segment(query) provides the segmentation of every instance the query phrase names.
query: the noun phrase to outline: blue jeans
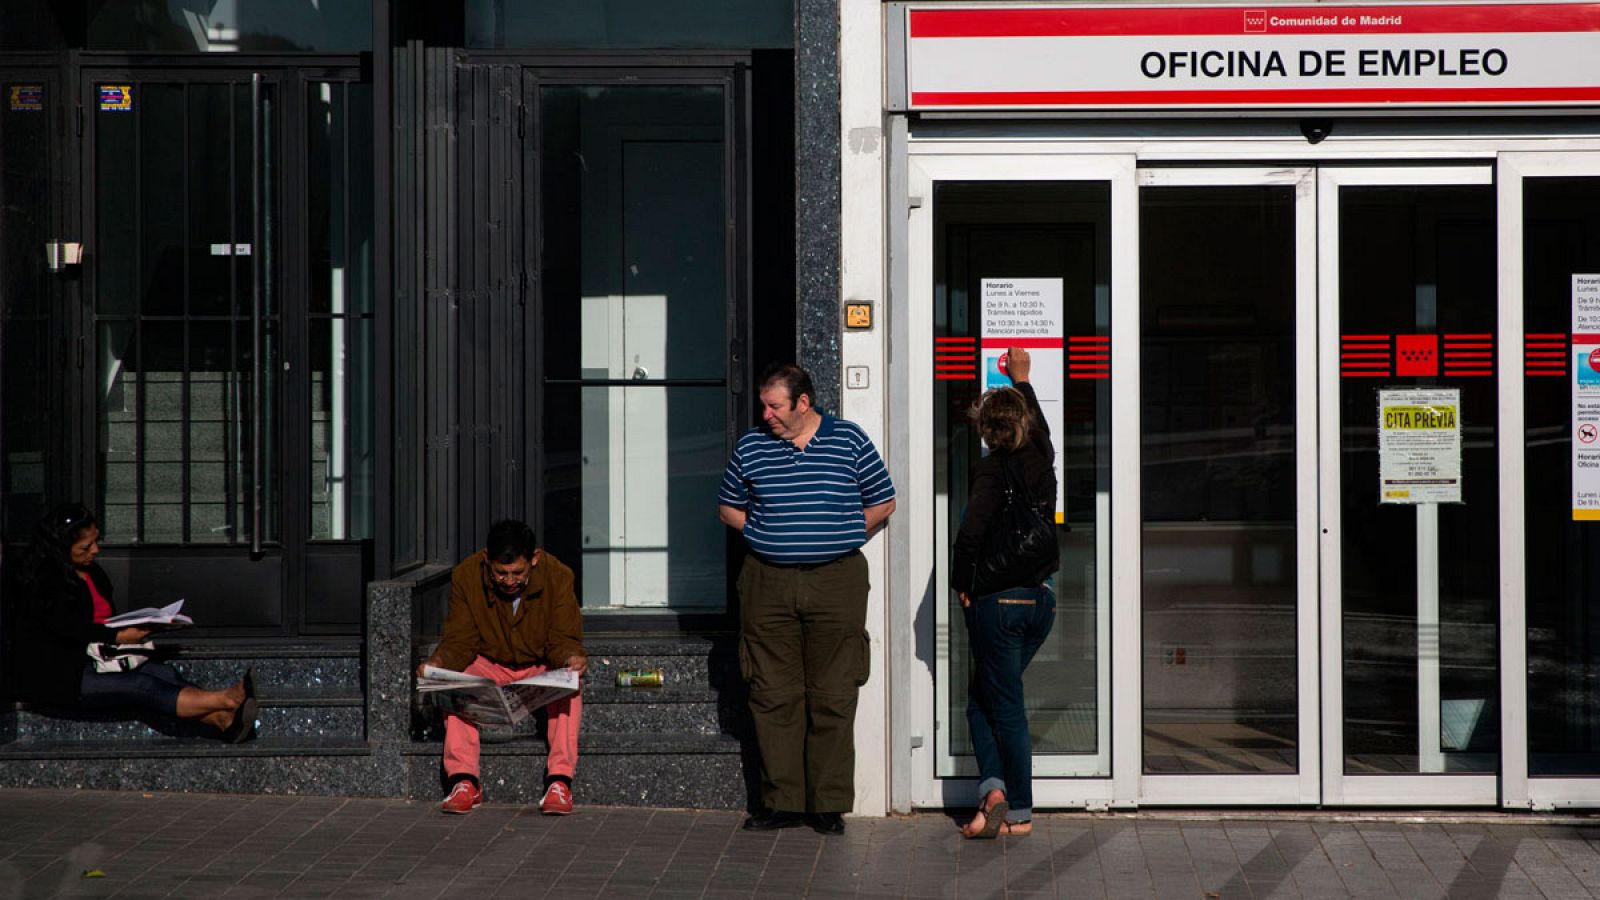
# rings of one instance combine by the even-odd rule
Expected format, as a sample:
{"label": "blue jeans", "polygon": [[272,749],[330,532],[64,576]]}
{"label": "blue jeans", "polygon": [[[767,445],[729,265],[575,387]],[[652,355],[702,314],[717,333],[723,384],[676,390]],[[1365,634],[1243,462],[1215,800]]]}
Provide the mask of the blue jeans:
{"label": "blue jeans", "polygon": [[1055,597],[1047,586],[1031,588],[1016,588],[974,598],[964,612],[973,665],[967,710],[968,724],[980,773],[979,806],[990,790],[999,789],[1006,795],[1009,807],[1007,822],[1030,822],[1032,805],[1031,772],[1031,743],[1024,701],[1022,673],[1051,631],[1055,614]]}
{"label": "blue jeans", "polygon": [[86,664],[80,685],[81,706],[89,710],[109,712],[125,712],[130,708],[169,717],[176,717],[178,696],[184,688],[194,686],[185,680],[167,663],[150,661],[128,672],[102,673],[94,671],[92,663]]}

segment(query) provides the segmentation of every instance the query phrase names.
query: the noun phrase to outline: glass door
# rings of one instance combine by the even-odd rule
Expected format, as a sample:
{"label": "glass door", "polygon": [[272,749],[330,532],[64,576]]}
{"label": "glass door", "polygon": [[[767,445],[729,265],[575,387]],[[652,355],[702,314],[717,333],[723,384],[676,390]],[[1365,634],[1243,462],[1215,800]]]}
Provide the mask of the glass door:
{"label": "glass door", "polygon": [[340,633],[360,628],[362,585],[370,576],[373,498],[370,93],[349,69],[309,67],[252,71],[233,69],[84,69],[84,321],[77,390],[91,444],[75,453],[82,499],[100,513],[107,552],[101,559],[130,597],[151,602],[183,597],[197,621],[223,633]]}
{"label": "glass door", "polygon": [[[1505,697],[1527,699],[1503,717],[1507,753],[1505,800],[1507,806],[1595,806],[1600,797],[1600,691],[1592,675],[1600,665],[1600,502],[1595,473],[1600,467],[1600,325],[1593,313],[1600,298],[1600,152],[1504,153],[1498,159],[1497,180],[1501,209],[1503,326],[1506,334],[1521,334],[1521,349],[1507,348],[1522,365],[1506,371],[1506,392],[1522,401],[1507,406],[1506,470],[1524,472],[1523,484],[1504,495],[1505,516],[1523,529],[1507,529],[1506,591],[1523,595],[1507,608],[1525,610],[1525,637],[1508,621],[1503,642]],[[1525,762],[1508,751],[1526,744]]]}
{"label": "glass door", "polygon": [[727,529],[706,512],[704,498],[715,495],[727,455],[734,400],[730,371],[741,372],[739,294],[734,83],[720,74],[698,83],[597,83],[529,70],[524,93],[536,107],[538,143],[533,197],[539,276],[540,412],[531,429],[541,443],[542,543],[578,572],[578,593],[585,609],[716,610],[725,603]]}
{"label": "glass door", "polygon": [[1033,381],[1056,448],[1059,569],[1053,579],[1058,609],[1053,630],[1024,675],[1036,776],[1056,778],[1035,785],[1041,803],[1106,803],[1112,762],[1111,533],[1114,516],[1112,370],[1119,323],[1114,300],[1121,284],[1132,282],[1132,254],[1116,254],[1132,220],[1132,159],[1039,157],[998,167],[979,158],[943,157],[913,160],[911,194],[925,198],[912,220],[912,296],[919,298],[913,321],[913,403],[928,411],[931,425],[914,455],[913,478],[931,486],[931,517],[912,517],[913,568],[927,573],[929,592],[917,603],[918,644],[929,678],[912,686],[917,708],[931,710],[933,720],[918,726],[937,738],[912,752],[921,802],[937,803],[977,773],[966,725],[972,663],[958,598],[948,586],[950,546],[961,522],[973,469],[985,451],[968,414],[985,389],[1010,383],[999,360],[1009,346],[1026,347],[1033,357]]}
{"label": "glass door", "polygon": [[[910,697],[930,710],[932,746],[912,750],[919,803],[962,805],[973,764],[964,736],[969,653],[945,570],[979,445],[966,416],[974,398],[1005,378],[994,363],[1008,343],[1034,348],[1036,377],[1057,442],[1062,489],[1057,628],[1024,679],[1040,805],[1162,804],[1498,805],[1502,765],[1500,332],[1496,195],[1490,167],[1153,166],[1136,170],[1119,158],[940,154],[931,149],[909,165],[912,406],[930,411],[924,442],[912,448],[911,482],[931,486],[931,517],[911,519],[911,572],[926,572],[930,589],[915,615],[930,676]],[[1582,269],[1587,238],[1570,237],[1557,268]],[[1570,232],[1581,202],[1541,213]],[[1563,184],[1540,202],[1588,196]]]}
{"label": "glass door", "polygon": [[[86,259],[92,319],[86,372],[96,440],[91,504],[100,512],[108,562],[141,585],[187,597],[198,622],[276,618],[282,589],[279,411],[283,333],[273,259],[278,233],[277,142],[279,83],[248,73],[203,77],[136,72],[85,73],[90,220]],[[187,592],[204,584],[180,573],[256,586],[259,596],[222,601],[213,591]]]}
{"label": "glass door", "polygon": [[54,193],[62,179],[61,130],[67,104],[59,94],[54,73],[45,69],[0,69],[0,377],[5,401],[0,406],[0,496],[0,534],[11,540],[26,541],[61,481],[59,420],[52,414],[58,407],[65,367],[59,357],[65,330],[56,311],[62,309],[67,274],[59,268],[53,271],[43,252],[47,242],[59,238],[60,218]]}
{"label": "glass door", "polygon": [[1317,589],[1315,395],[1315,174],[1311,168],[1144,169],[1139,173],[1140,285],[1139,296],[1140,526],[1141,800],[1147,803],[1298,803],[1318,800],[1320,767],[1316,643]]}
{"label": "glass door", "polygon": [[1322,683],[1324,739],[1324,804],[1497,804],[1500,763],[1500,512],[1496,349],[1499,343],[1495,191],[1489,166],[1323,169],[1319,174],[1319,313],[1321,325]]}

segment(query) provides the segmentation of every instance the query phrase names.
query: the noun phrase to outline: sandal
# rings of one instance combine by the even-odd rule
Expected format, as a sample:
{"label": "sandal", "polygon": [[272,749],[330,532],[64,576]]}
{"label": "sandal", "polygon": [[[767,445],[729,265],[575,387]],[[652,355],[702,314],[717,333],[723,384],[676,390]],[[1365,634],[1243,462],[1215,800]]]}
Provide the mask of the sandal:
{"label": "sandal", "polygon": [[1001,834],[1006,836],[1025,837],[1031,834],[1032,830],[1032,824],[1030,820],[1026,822],[1004,822],[999,830]]}
{"label": "sandal", "polygon": [[974,832],[963,829],[963,837],[967,839],[995,839],[1006,824],[1004,818],[1010,809],[1005,799],[1001,799],[991,804],[987,809],[980,808],[974,820],[979,816],[985,818],[982,827]]}

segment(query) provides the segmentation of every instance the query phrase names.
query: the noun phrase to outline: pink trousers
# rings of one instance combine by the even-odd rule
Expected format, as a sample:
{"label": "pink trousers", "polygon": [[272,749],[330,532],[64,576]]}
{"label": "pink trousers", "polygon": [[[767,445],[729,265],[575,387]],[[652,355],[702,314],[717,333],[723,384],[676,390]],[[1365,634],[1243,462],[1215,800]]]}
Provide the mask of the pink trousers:
{"label": "pink trousers", "polygon": [[[546,739],[549,745],[546,775],[574,776],[578,754],[578,734],[581,715],[581,692],[545,706],[548,719]],[[480,736],[478,726],[448,713],[445,717],[445,730],[443,764],[448,776],[463,774],[479,777]],[[514,669],[502,666],[479,656],[464,671],[469,674],[487,677],[502,685],[547,671],[546,665]]]}

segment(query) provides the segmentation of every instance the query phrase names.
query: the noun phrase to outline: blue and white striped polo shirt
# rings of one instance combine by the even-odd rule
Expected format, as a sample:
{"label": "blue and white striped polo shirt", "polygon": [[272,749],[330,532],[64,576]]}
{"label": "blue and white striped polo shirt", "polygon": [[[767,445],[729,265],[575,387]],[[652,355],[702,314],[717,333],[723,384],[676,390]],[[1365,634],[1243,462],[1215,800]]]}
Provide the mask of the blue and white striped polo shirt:
{"label": "blue and white striped polo shirt", "polygon": [[863,545],[867,539],[863,509],[893,500],[896,492],[878,451],[858,425],[823,414],[819,427],[803,449],[758,427],[741,436],[726,467],[718,502],[747,512],[743,534],[751,550],[765,560],[779,564],[810,564],[831,561]]}

